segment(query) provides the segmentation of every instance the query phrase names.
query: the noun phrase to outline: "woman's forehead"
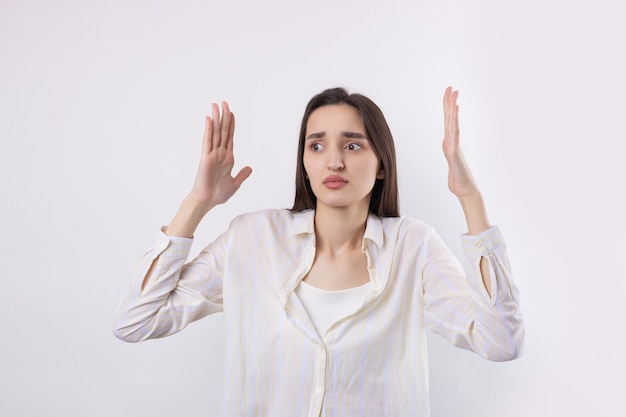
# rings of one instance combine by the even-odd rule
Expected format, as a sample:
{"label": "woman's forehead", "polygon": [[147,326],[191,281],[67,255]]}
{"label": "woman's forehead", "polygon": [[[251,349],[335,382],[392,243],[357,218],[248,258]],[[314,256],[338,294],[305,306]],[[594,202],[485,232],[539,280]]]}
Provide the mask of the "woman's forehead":
{"label": "woman's forehead", "polygon": [[319,130],[324,131],[328,129],[333,129],[338,128],[342,130],[352,130],[361,131],[365,134],[363,120],[358,110],[352,106],[347,104],[333,104],[320,107],[312,112],[307,122],[307,132],[310,130]]}

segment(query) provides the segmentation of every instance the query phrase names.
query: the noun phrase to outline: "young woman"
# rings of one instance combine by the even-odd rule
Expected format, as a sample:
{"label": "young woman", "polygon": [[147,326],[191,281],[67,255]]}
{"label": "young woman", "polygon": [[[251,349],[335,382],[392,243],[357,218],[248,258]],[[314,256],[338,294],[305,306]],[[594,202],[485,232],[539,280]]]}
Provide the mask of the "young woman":
{"label": "young woman", "polygon": [[448,186],[462,204],[469,232],[461,237],[466,260],[464,269],[433,230],[421,221],[399,216],[395,153],[392,136],[381,110],[367,97],[332,88],[314,96],[307,106],[300,130],[295,201],[292,210],[269,210],[238,216],[224,233],[190,262],[185,264],[197,225],[212,208],[227,201],[252,172],[248,166],[232,177],[235,118],[225,102],[221,113],[214,103],[211,117],[207,117],[199,169],[192,189],[175,216],[133,273],[132,284],[118,310],[114,333],[120,339],[133,342],[170,335],[208,314],[224,311],[226,334],[226,351],[224,416],[429,416],[426,329],[431,329],[455,345],[495,361],[513,360],[522,352],[523,325],[503,239],[497,227],[489,225],[483,200],[464,159],[459,143],[457,92],[448,87],[444,95],[445,134],[442,147],[449,166]]}

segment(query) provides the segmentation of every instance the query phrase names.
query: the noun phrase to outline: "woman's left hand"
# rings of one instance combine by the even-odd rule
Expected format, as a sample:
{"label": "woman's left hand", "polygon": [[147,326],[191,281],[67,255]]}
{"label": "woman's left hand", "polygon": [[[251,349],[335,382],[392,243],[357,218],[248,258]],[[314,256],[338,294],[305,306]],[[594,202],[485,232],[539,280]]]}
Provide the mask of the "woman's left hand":
{"label": "woman's left hand", "polygon": [[457,103],[458,91],[454,91],[452,87],[448,87],[445,91],[443,99],[444,117],[444,137],[442,146],[444,154],[449,166],[448,181],[448,186],[451,192],[461,199],[480,193],[466,162],[459,141],[459,131],[458,112],[459,108]]}

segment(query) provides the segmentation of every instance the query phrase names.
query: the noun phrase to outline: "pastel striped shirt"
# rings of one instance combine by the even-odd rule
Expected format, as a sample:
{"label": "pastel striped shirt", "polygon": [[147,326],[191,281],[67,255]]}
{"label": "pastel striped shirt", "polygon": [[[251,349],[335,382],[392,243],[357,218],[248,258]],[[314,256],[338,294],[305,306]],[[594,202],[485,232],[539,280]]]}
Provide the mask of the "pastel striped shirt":
{"label": "pastel striped shirt", "polygon": [[[287,416],[291,417],[372,416],[429,416],[426,329],[439,334],[458,347],[471,350],[483,357],[495,361],[512,360],[521,354],[524,330],[518,302],[518,292],[513,282],[503,239],[497,225],[476,236],[461,236],[466,263],[464,269],[432,228],[420,221],[406,217],[384,218],[369,214],[361,248],[368,260],[371,289],[360,309],[331,325],[321,338],[294,290],[312,266],[315,254],[314,211],[267,210],[240,216],[234,219],[227,230],[190,262],[185,264],[193,240],[159,235],[155,244],[146,254],[132,274],[130,288],[119,306],[113,332],[121,340],[135,342],[171,335],[210,313],[223,312],[226,332],[225,393],[223,416]],[[481,257],[488,258],[491,278],[491,297],[485,290],[479,267]],[[143,278],[156,258],[153,274],[145,289],[141,289]]]}

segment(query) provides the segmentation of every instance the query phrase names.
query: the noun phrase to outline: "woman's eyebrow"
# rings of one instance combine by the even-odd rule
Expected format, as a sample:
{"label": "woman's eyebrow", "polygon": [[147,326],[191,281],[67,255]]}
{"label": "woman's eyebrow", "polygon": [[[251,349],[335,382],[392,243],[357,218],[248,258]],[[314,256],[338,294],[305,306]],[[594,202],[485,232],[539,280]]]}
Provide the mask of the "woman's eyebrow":
{"label": "woman's eyebrow", "polygon": [[[362,133],[349,131],[343,131],[341,136],[353,139],[368,139],[366,135]],[[316,139],[320,139],[326,136],[326,132],[322,131],[323,132],[317,132],[309,134],[306,138],[306,140]]]}
{"label": "woman's eyebrow", "polygon": [[317,133],[312,133],[307,136],[306,139],[306,140],[313,139],[318,139],[323,138],[326,134],[326,132],[315,132]]}
{"label": "woman's eyebrow", "polygon": [[357,132],[356,132],[345,131],[341,134],[345,137],[356,139],[367,139],[367,136],[361,133]]}

